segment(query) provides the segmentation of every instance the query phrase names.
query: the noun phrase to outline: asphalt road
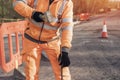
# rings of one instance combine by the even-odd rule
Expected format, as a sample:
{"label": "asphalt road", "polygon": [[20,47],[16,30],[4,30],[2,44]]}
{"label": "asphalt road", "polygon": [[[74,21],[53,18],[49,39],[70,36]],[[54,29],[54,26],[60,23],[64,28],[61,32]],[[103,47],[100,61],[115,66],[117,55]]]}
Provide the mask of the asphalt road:
{"label": "asphalt road", "polygon": [[[120,80],[120,61],[119,63],[120,57],[120,21],[119,16],[120,18],[120,11],[116,11],[118,12],[112,12],[97,16],[92,17],[89,22],[81,22],[81,24],[76,25],[74,29],[73,46],[72,50],[71,51],[71,57],[72,63],[71,68],[73,80]],[[108,39],[99,38],[101,37],[102,27],[103,29],[103,23],[105,19],[107,27],[108,33]],[[76,74],[73,73],[77,72],[76,73]]]}
{"label": "asphalt road", "polygon": [[[73,43],[72,41],[73,46],[70,52],[69,57],[70,55],[71,64],[70,69],[72,77],[72,80],[120,80],[120,11],[113,11],[115,12],[111,12],[104,14],[100,15],[96,15],[90,18],[90,21],[83,21],[78,24],[74,26],[74,30]],[[54,78],[51,67],[49,61],[44,58],[42,58],[41,65],[40,74],[39,72],[40,77],[39,80],[54,80]],[[0,72],[0,80],[21,80],[19,79],[14,79],[12,78],[16,75],[13,75],[13,71],[12,71],[9,73],[4,73],[1,69]],[[107,27],[108,38],[106,39],[101,38],[101,35],[103,26],[103,22],[105,19]],[[24,70],[23,69],[23,65],[19,67],[20,71]],[[18,77],[21,75],[17,75]]]}

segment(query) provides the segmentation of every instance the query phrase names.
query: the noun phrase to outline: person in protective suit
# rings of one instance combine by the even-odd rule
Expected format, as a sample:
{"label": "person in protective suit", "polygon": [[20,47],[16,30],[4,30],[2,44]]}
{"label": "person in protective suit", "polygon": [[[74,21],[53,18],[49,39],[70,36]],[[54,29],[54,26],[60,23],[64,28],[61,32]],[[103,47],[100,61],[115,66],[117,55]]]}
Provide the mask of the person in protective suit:
{"label": "person in protective suit", "polygon": [[[21,54],[23,58],[23,61],[26,63],[25,68],[26,80],[38,80],[38,75],[40,67],[41,52],[44,50],[46,53],[48,57],[52,67],[53,71],[55,75],[55,80],[71,80],[71,77],[69,69],[70,62],[69,55],[69,51],[72,46],[71,41],[72,41],[73,31],[73,4],[71,0],[14,0],[13,3],[14,10],[24,17],[26,18],[27,23],[27,27],[25,31],[24,36],[25,37],[23,41],[23,49]],[[62,68],[62,76],[61,73],[61,66]]]}

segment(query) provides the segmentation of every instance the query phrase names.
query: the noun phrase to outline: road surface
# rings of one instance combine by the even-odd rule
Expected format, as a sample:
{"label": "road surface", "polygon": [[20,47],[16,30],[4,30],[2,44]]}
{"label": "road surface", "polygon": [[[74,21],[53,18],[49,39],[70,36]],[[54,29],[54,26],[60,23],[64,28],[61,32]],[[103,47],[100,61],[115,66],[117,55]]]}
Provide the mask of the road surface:
{"label": "road surface", "polygon": [[[78,24],[74,26],[74,30],[73,43],[72,41],[73,46],[69,54],[71,62],[70,70],[71,72],[72,80],[120,80],[120,11],[115,11],[111,12],[104,14],[92,16],[90,19],[90,21],[83,21]],[[51,67],[49,61],[44,58],[43,58],[41,62],[41,67],[39,75],[39,80],[54,80],[54,75],[53,75]],[[13,71],[12,71],[9,73],[4,73],[1,69],[0,71],[0,80],[20,80],[18,79],[13,79]],[[101,38],[101,35],[103,26],[103,22],[105,19],[107,27],[108,38],[106,39]],[[21,66],[19,67],[21,71],[23,70],[23,66]]]}

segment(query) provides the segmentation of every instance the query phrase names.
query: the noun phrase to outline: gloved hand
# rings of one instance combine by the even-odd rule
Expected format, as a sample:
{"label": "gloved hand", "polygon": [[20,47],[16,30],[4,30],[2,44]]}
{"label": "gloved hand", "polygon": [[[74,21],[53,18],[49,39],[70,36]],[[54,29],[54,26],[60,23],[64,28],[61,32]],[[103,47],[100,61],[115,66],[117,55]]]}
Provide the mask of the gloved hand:
{"label": "gloved hand", "polygon": [[61,65],[63,67],[68,67],[70,64],[70,60],[67,52],[63,52],[59,55],[58,62],[59,60],[59,65]]}
{"label": "gloved hand", "polygon": [[50,4],[55,0],[49,0],[49,4]]}
{"label": "gloved hand", "polygon": [[44,14],[42,12],[34,11],[31,17],[33,19],[37,22],[44,22],[43,18]]}

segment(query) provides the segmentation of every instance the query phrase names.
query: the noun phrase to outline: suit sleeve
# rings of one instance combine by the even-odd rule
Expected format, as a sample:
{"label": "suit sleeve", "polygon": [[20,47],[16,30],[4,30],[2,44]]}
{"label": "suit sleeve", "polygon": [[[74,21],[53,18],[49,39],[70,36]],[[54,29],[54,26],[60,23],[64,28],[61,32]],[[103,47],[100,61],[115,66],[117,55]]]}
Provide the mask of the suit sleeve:
{"label": "suit sleeve", "polygon": [[31,6],[30,8],[30,4],[34,1],[30,0],[14,0],[13,3],[13,7],[16,12],[22,16],[27,18],[31,18],[32,13],[34,10]]}
{"label": "suit sleeve", "polygon": [[65,50],[69,50],[65,48],[71,48],[72,44],[71,43],[73,35],[73,4],[71,0],[69,0],[66,4],[65,8],[63,12],[62,19],[62,34],[61,41],[61,45],[64,51]]}

